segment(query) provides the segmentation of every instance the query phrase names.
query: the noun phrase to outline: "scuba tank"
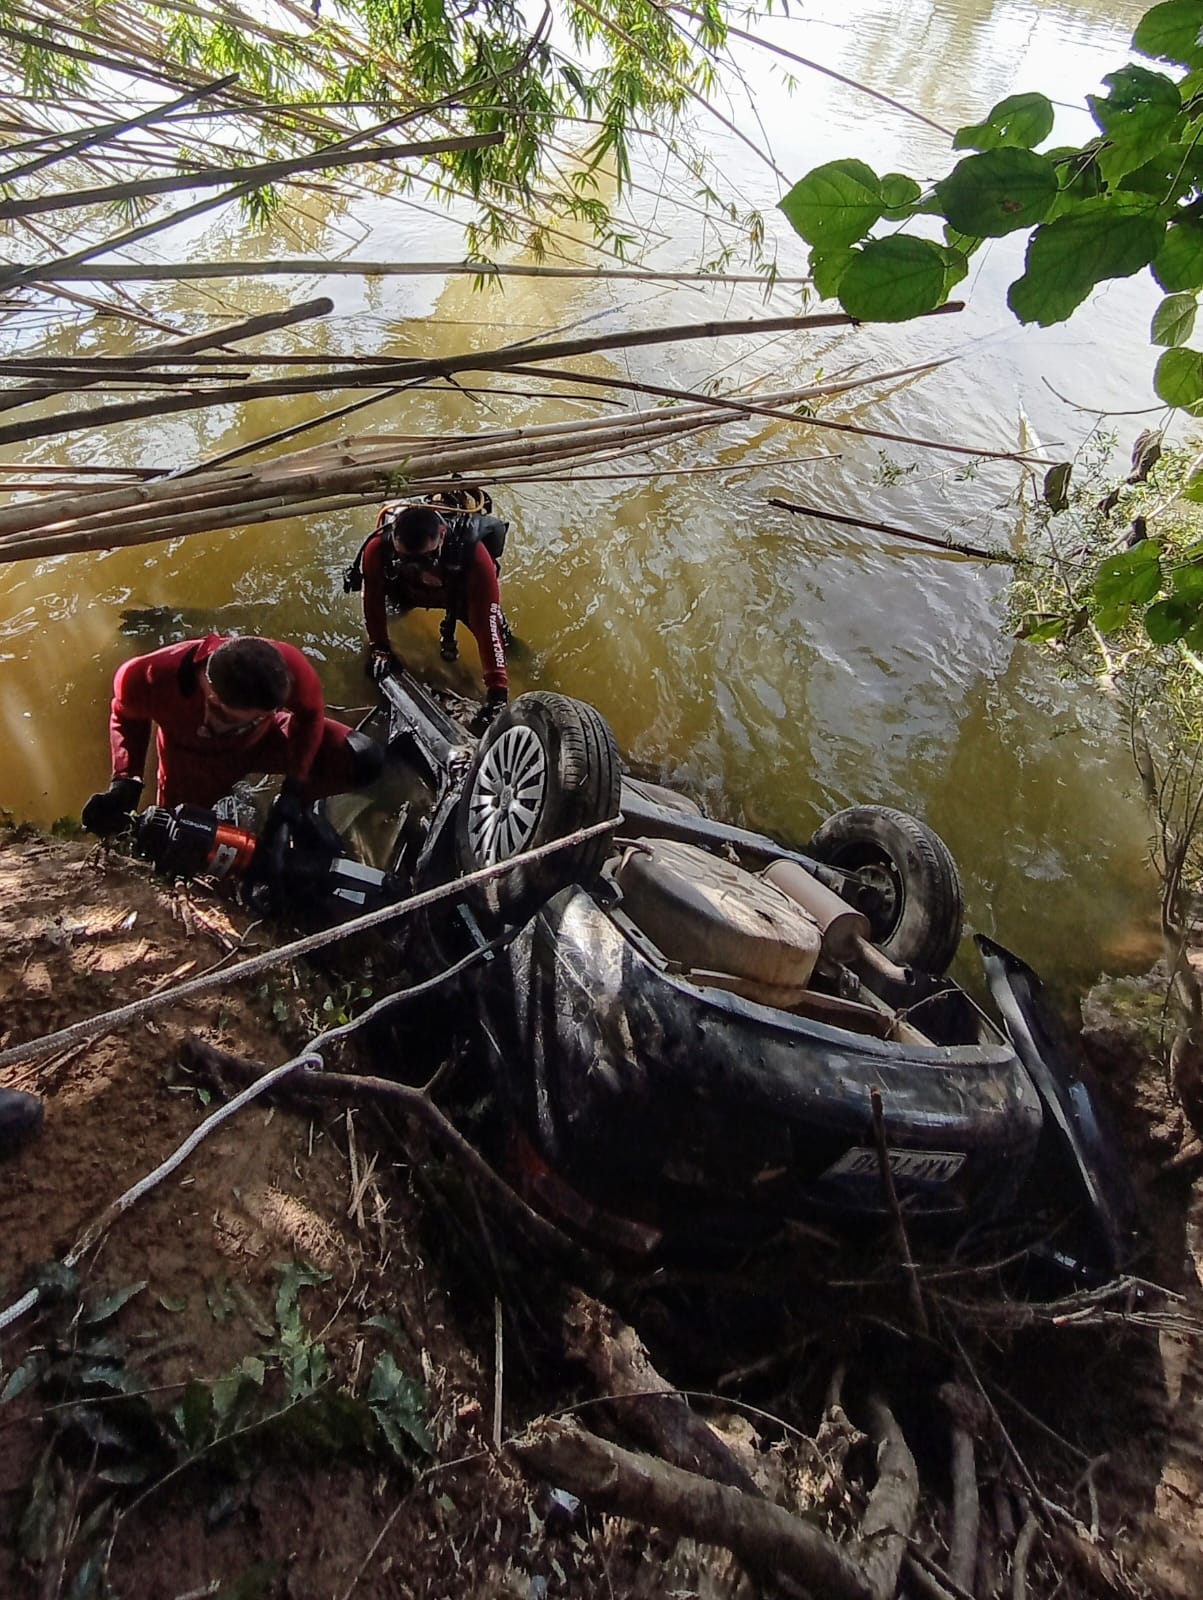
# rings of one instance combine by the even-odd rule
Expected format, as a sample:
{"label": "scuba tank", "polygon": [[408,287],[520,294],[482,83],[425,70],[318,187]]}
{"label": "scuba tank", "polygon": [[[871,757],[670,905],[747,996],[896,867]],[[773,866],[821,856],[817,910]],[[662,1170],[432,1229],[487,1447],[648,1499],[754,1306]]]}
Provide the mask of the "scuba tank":
{"label": "scuba tank", "polygon": [[[215,810],[181,803],[173,808],[149,807],[135,819],[135,847],[164,875],[186,879],[203,876],[236,884],[245,880],[253,865],[259,844],[258,834],[223,820]],[[319,905],[357,915],[403,898],[400,883],[393,875],[367,866],[343,854],[341,841],[327,822],[307,814],[284,854],[280,886],[290,907]]]}

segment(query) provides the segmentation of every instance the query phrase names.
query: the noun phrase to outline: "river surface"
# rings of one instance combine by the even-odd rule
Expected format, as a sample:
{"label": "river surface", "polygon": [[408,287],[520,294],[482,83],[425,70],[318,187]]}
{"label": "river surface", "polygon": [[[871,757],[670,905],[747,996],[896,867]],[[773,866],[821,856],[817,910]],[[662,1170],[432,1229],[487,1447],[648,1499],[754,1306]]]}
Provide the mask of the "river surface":
{"label": "river surface", "polygon": [[[514,689],[550,688],[594,701],[631,759],[691,788],[718,814],[801,842],[830,810],[859,801],[890,802],[923,816],[947,839],[963,870],[969,923],[1007,942],[1062,987],[1146,962],[1153,948],[1155,889],[1123,731],[1100,695],[1062,683],[1045,659],[1009,638],[1002,613],[1006,571],[767,507],[774,494],[889,523],[1002,545],[1024,537],[1017,468],[771,421],[737,426],[604,471],[652,473],[510,489],[499,509],[513,521],[504,574],[506,608],[524,645],[511,666]],[[107,704],[112,672],[123,658],[188,631],[256,631],[297,641],[315,657],[333,706],[366,705],[358,604],[341,593],[340,573],[373,522],[369,511],[189,538],[162,546],[0,568],[0,807],[43,823],[71,813],[108,777]],[[1004,308],[1005,285],[1020,271],[1021,245],[999,240],[972,260],[965,313],[904,327],[659,347],[591,368],[684,387],[715,379],[785,388],[856,364],[879,371],[942,355],[955,360],[877,400],[847,399],[826,414],[918,436],[1005,449],[1037,441],[1055,458],[1074,452],[1096,421],[1087,408],[1126,410],[1153,406],[1147,325],[1158,295],[1148,281],[1108,285],[1064,328],[1024,331]],[[940,0],[822,0],[771,26],[775,42],[904,101],[950,129],[980,118],[999,97],[1031,88],[1058,99],[1057,143],[1088,136],[1084,99],[1124,58],[1141,0]],[[523,279],[477,294],[467,278],[312,278],[130,287],[142,303],[184,330],[329,292],[336,312],[264,348],[433,355],[580,325],[595,331],[792,311],[799,291],[608,283]],[[748,93],[726,111],[793,181],[818,162],[847,154],[925,178],[948,169],[948,140],[926,125],[800,66],[791,98],[779,63],[743,49]],[[151,241],[159,258],[357,255],[364,259],[453,260],[464,252],[457,226],[398,197],[367,197],[335,210],[318,194],[290,209],[265,238],[243,235],[233,217]],[[236,406],[36,445],[24,459],[118,465],[187,463],[320,412],[317,398]],[[355,431],[457,432],[596,414],[597,403],[427,392],[359,413]],[[687,268],[714,251],[685,187],[663,181],[662,153],[637,167],[640,212],[658,231],[646,265]],[[762,207],[783,274],[805,272],[805,251],[773,209],[783,184],[738,138],[712,126],[702,134],[740,205]],[[465,632],[458,666],[438,662],[435,613],[394,625],[396,643],[421,671],[468,692],[476,680],[474,646]],[[130,347],[107,323],[73,314],[27,349],[120,354]],[[1106,418],[1122,454],[1153,415]],[[130,627],[127,611],[187,610],[187,621]]]}

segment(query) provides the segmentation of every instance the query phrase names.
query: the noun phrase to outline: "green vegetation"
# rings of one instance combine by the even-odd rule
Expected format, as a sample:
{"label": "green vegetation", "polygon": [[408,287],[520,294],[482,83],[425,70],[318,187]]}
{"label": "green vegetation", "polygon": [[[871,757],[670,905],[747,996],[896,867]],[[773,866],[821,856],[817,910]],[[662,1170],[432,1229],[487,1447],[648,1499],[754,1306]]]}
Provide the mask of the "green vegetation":
{"label": "green vegetation", "polygon": [[[386,1347],[358,1385],[335,1372],[327,1347],[308,1330],[301,1306],[302,1291],[324,1284],[329,1275],[298,1263],[279,1264],[274,1316],[267,1313],[240,1282],[211,1282],[206,1296],[209,1314],[217,1323],[239,1316],[263,1347],[222,1374],[163,1389],[146,1376],[160,1350],[171,1348],[170,1335],[149,1346],[119,1332],[123,1307],[154,1295],[145,1280],[108,1292],[82,1293],[76,1274],[56,1263],[38,1284],[51,1311],[19,1365],[0,1376],[0,1409],[33,1402],[40,1408],[44,1442],[16,1533],[21,1558],[51,1579],[72,1569],[71,1596],[84,1600],[107,1593],[105,1576],[124,1517],[184,1476],[217,1521],[267,1460],[310,1454],[323,1462],[373,1460],[410,1474],[435,1446],[426,1424],[426,1390],[404,1374]],[[385,1338],[396,1331],[383,1316],[364,1325]],[[158,1308],[179,1314],[185,1305],[158,1296]],[[63,1549],[63,1527],[71,1527],[70,1553]],[[81,1485],[80,1462],[88,1463]]]}
{"label": "green vegetation", "polygon": [[[1041,93],[1010,96],[954,136],[954,148],[969,151],[944,178],[923,185],[899,173],[879,177],[859,159],[831,161],[805,175],[780,203],[784,214],[811,247],[810,264],[818,287],[860,320],[903,321],[943,303],[968,271],[968,258],[985,240],[1028,233],[1024,272],[1009,286],[1008,305],[1020,321],[1047,326],[1067,319],[1098,283],[1148,270],[1165,292],[1149,334],[1160,355],[1154,388],[1167,405],[1203,416],[1203,353],[1190,348],[1203,272],[1203,0],[1167,0],[1141,18],[1132,48],[1177,74],[1129,64],[1104,77],[1107,94],[1087,96],[1098,133],[1083,145],[1036,151],[1053,133],[1054,107]],[[1017,594],[1029,638],[1067,642],[1079,635],[1094,641],[1109,661],[1166,649],[1196,695],[1194,663],[1203,649],[1203,535],[1187,508],[1203,502],[1203,463],[1180,455],[1165,460],[1156,482],[1174,476],[1172,493],[1144,490],[1148,467],[1133,472],[1132,492],[1089,510],[1077,495],[1063,505],[1069,465],[1054,469],[1045,485],[1045,513],[1073,517],[1075,538],[1068,542],[1049,521],[1045,572]],[[924,217],[943,220],[942,240],[880,228]],[[1149,537],[1127,539],[1113,518],[1141,516]]]}
{"label": "green vegetation", "polygon": [[[556,13],[570,43],[552,42],[551,12],[529,14],[511,0],[476,0],[458,7],[445,0],[326,0],[325,4],[244,9],[225,0],[204,7],[105,0],[88,8],[86,23],[61,0],[36,0],[32,9],[0,0],[0,70],[10,87],[52,104],[67,99],[112,116],[112,84],[132,80],[162,96],[237,75],[237,84],[217,84],[184,120],[158,131],[152,166],[187,173],[209,165],[250,164],[386,133],[394,141],[496,134],[495,145],[446,152],[389,179],[420,199],[468,198],[477,210],[468,230],[471,255],[481,255],[514,238],[539,254],[559,225],[583,226],[602,247],[622,256],[636,241],[617,221],[615,203],[632,183],[632,149],[639,138],[659,141],[679,159],[704,197],[719,201],[705,180],[704,163],[674,131],[680,111],[706,99],[726,37],[729,0],[705,0],[679,13],[648,0],[565,0]],[[240,198],[249,220],[261,224],[281,205],[284,189],[265,184]],[[715,218],[738,226],[756,258],[763,240],[762,218],[723,205]],[[42,123],[28,126],[33,146]]]}
{"label": "green vegetation", "polygon": [[[1203,355],[1188,348],[1203,274],[1203,9],[1202,0],[1168,0],[1144,15],[1133,38],[1134,50],[1169,67],[1169,72],[1131,64],[1105,76],[1106,94],[1087,97],[1098,133],[1082,146],[1036,150],[1051,136],[1055,112],[1047,96],[1031,93],[1004,98],[979,122],[956,132],[954,149],[972,151],[933,184],[892,172],[880,177],[859,159],[832,160],[801,177],[781,202],[781,210],[811,247],[810,264],[818,286],[860,320],[901,321],[942,304],[968,272],[968,259],[984,240],[1028,233],[1024,273],[1009,286],[1008,303],[1019,321],[1047,326],[1067,319],[1098,283],[1148,270],[1167,293],[1150,330],[1154,344],[1165,348],[1154,378],[1158,394],[1169,405],[1203,412]],[[881,223],[904,223],[918,217],[943,220],[941,240],[901,231],[880,232]]]}

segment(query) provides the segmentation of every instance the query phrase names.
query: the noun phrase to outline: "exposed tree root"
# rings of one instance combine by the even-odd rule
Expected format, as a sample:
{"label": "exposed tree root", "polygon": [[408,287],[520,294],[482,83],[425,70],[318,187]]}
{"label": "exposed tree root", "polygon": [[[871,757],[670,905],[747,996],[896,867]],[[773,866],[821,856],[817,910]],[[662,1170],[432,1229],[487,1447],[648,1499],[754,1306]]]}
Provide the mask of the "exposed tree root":
{"label": "exposed tree root", "polygon": [[596,1508],[732,1550],[752,1574],[781,1576],[828,1600],[875,1600],[875,1592],[856,1561],[822,1531],[768,1501],[601,1440],[572,1422],[543,1418],[509,1446],[524,1468],[575,1494]]}

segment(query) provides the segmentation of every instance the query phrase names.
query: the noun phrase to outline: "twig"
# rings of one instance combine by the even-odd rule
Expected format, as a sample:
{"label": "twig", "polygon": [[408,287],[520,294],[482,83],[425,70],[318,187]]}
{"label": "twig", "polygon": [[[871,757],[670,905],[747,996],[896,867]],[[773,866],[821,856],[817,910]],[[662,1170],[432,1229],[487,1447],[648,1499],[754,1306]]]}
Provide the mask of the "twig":
{"label": "twig", "polygon": [[494,1386],[492,1428],[494,1449],[500,1453],[502,1445],[502,1414],[504,1371],[504,1328],[501,1302],[499,1298],[494,1297]]}
{"label": "twig", "polygon": [[992,1421],[1014,1462],[1030,1494],[1033,1509],[1040,1520],[1046,1532],[1052,1532],[1053,1522],[1043,1495],[1034,1477],[1007,1430],[996,1407],[985,1388],[955,1328],[951,1328],[950,1333],[964,1367],[985,1403]]}
{"label": "twig", "polygon": [[[345,1037],[394,1006],[424,996],[486,955],[503,941],[494,941],[481,947],[435,977],[385,997],[355,1019],[316,1036],[297,1056],[259,1077],[233,1099],[211,1114],[158,1166],[113,1201],[81,1234],[63,1259],[64,1266],[73,1267],[98,1242],[115,1220],[180,1166],[207,1137],[242,1108],[290,1075],[298,1075],[306,1065],[324,1066],[319,1050]],[[41,1291],[35,1288],[0,1313],[0,1330],[8,1326],[38,1302]],[[503,939],[513,938],[513,931]]]}
{"label": "twig", "polygon": [[820,1530],[765,1499],[755,1499],[729,1487],[610,1444],[572,1424],[544,1418],[511,1443],[511,1451],[526,1468],[567,1488],[594,1507],[728,1548],[753,1572],[781,1573],[801,1582],[809,1592],[831,1600],[874,1600],[873,1591],[852,1556]]}
{"label": "twig", "polygon": [[902,1212],[895,1188],[889,1157],[881,1095],[877,1088],[873,1087],[870,1092],[874,1133],[883,1190],[892,1220],[896,1243],[904,1271],[907,1277],[912,1308],[918,1328],[925,1337],[930,1336],[930,1326]]}

